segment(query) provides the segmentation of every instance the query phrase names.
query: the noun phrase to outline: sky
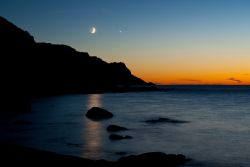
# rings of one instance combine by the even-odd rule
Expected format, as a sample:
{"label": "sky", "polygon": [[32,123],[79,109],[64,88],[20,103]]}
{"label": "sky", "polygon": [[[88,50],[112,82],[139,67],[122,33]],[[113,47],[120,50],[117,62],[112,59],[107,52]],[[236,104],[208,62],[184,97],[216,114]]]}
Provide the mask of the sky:
{"label": "sky", "polygon": [[[250,85],[250,0],[69,0],[0,0],[0,15],[32,34],[37,42],[46,42],[69,45],[79,51],[87,52],[93,56],[97,56],[108,62],[124,62],[133,74],[147,81],[162,84],[237,84]],[[95,27],[96,31],[94,34],[90,33],[91,27]]]}

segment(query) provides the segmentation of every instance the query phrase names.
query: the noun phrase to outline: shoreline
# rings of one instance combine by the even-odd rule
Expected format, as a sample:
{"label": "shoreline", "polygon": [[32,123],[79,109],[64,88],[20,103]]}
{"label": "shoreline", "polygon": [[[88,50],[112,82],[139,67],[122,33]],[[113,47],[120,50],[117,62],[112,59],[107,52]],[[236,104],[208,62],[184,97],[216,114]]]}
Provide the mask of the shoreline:
{"label": "shoreline", "polygon": [[17,164],[21,166],[42,166],[55,164],[53,165],[73,166],[88,166],[93,167],[98,166],[111,166],[118,167],[122,166],[139,165],[152,165],[157,166],[174,167],[185,164],[187,162],[191,159],[187,159],[184,155],[178,154],[179,155],[173,154],[166,154],[159,152],[154,152],[146,153],[138,155],[134,155],[126,156],[121,158],[116,161],[108,161],[103,159],[97,160],[93,160],[85,158],[75,156],[67,155],[60,154],[48,151],[40,150],[13,144],[0,144],[1,150],[0,148],[1,164],[8,164],[8,166],[16,165]]}

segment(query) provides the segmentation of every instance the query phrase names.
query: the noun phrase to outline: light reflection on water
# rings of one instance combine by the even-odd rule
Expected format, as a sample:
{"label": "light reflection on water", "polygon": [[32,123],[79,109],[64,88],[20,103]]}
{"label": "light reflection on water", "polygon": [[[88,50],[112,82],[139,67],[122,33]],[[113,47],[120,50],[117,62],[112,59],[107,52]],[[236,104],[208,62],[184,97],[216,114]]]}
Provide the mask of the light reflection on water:
{"label": "light reflection on water", "polygon": [[86,120],[85,124],[85,128],[83,136],[82,136],[84,141],[83,152],[82,154],[84,158],[85,157],[96,158],[95,155],[97,155],[100,151],[101,153],[102,145],[102,140],[103,142],[102,135],[102,126],[100,122],[90,121],[92,120]]}
{"label": "light reflection on water", "polygon": [[87,95],[88,100],[87,98],[87,106],[86,110],[87,110],[93,107],[102,107],[102,94],[91,94]]}
{"label": "light reflection on water", "polygon": [[[102,146],[102,140],[103,142],[102,135],[102,126],[101,122],[89,120],[90,119],[86,119],[85,122],[85,126],[82,138],[83,138],[84,142],[83,153],[82,152],[83,157],[88,157],[95,158],[95,155],[101,152]],[[87,97],[87,103],[86,110],[87,110],[93,107],[102,107],[102,95],[100,94],[89,94]]]}

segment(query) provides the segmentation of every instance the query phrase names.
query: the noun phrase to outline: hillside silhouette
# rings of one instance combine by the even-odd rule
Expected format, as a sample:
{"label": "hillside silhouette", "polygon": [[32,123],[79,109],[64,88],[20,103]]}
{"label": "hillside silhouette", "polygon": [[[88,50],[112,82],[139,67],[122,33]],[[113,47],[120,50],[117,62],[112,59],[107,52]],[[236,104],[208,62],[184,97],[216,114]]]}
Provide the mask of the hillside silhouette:
{"label": "hillside silhouette", "polygon": [[33,37],[28,32],[21,29],[1,16],[0,18],[0,45],[2,74],[1,81],[3,85],[2,88],[3,95],[7,102],[12,103],[14,101],[23,105],[23,100],[25,97],[47,95],[53,95],[69,93],[85,93],[114,92],[142,90],[150,90],[155,89],[154,86],[131,74],[130,71],[123,62],[115,63],[108,63],[97,57],[91,56],[85,52],[79,52],[69,46],[63,45],[36,42]]}
{"label": "hillside silhouette", "polygon": [[147,83],[131,74],[131,73],[124,63],[107,63],[99,58],[91,56],[85,52],[79,52],[69,46],[63,45],[58,45],[46,43],[39,43],[35,42],[33,37],[26,31],[24,31],[0,16],[0,21],[1,27],[0,31],[1,39],[1,55],[4,59],[4,65],[9,69],[5,72],[12,72],[7,74],[13,79],[17,79],[18,83],[21,81],[28,81],[27,85],[32,91],[32,93],[36,93],[71,92],[79,92],[106,91],[115,90],[122,87],[128,87],[132,85],[148,85]]}

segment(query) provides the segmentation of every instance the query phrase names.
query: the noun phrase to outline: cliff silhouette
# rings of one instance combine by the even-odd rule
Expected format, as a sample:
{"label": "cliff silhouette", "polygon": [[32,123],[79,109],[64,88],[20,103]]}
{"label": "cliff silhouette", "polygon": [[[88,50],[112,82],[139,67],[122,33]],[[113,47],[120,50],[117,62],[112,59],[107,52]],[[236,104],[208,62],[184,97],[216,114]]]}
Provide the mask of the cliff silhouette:
{"label": "cliff silhouette", "polygon": [[4,60],[3,62],[5,67],[7,67],[6,73],[13,82],[14,85],[20,84],[20,82],[24,82],[24,84],[30,88],[31,93],[40,93],[75,92],[112,91],[124,87],[128,88],[133,85],[150,85],[141,79],[131,74],[130,70],[126,66],[123,62],[115,63],[108,63],[97,57],[91,56],[85,52],[79,52],[69,46],[46,43],[37,43],[31,35],[26,31],[24,31],[0,16],[0,23],[1,27],[0,31],[1,39],[0,37],[1,56]]}
{"label": "cliff silhouette", "polygon": [[1,81],[3,85],[1,88],[4,96],[10,104],[14,97],[14,102],[23,104],[24,97],[61,94],[70,93],[82,93],[117,92],[127,91],[148,90],[155,90],[154,86],[131,74],[130,71],[123,62],[115,63],[108,63],[97,57],[91,56],[85,52],[79,52],[69,46],[63,45],[36,42],[33,37],[28,32],[21,29],[1,16],[0,19],[0,48],[2,73],[1,77]]}

